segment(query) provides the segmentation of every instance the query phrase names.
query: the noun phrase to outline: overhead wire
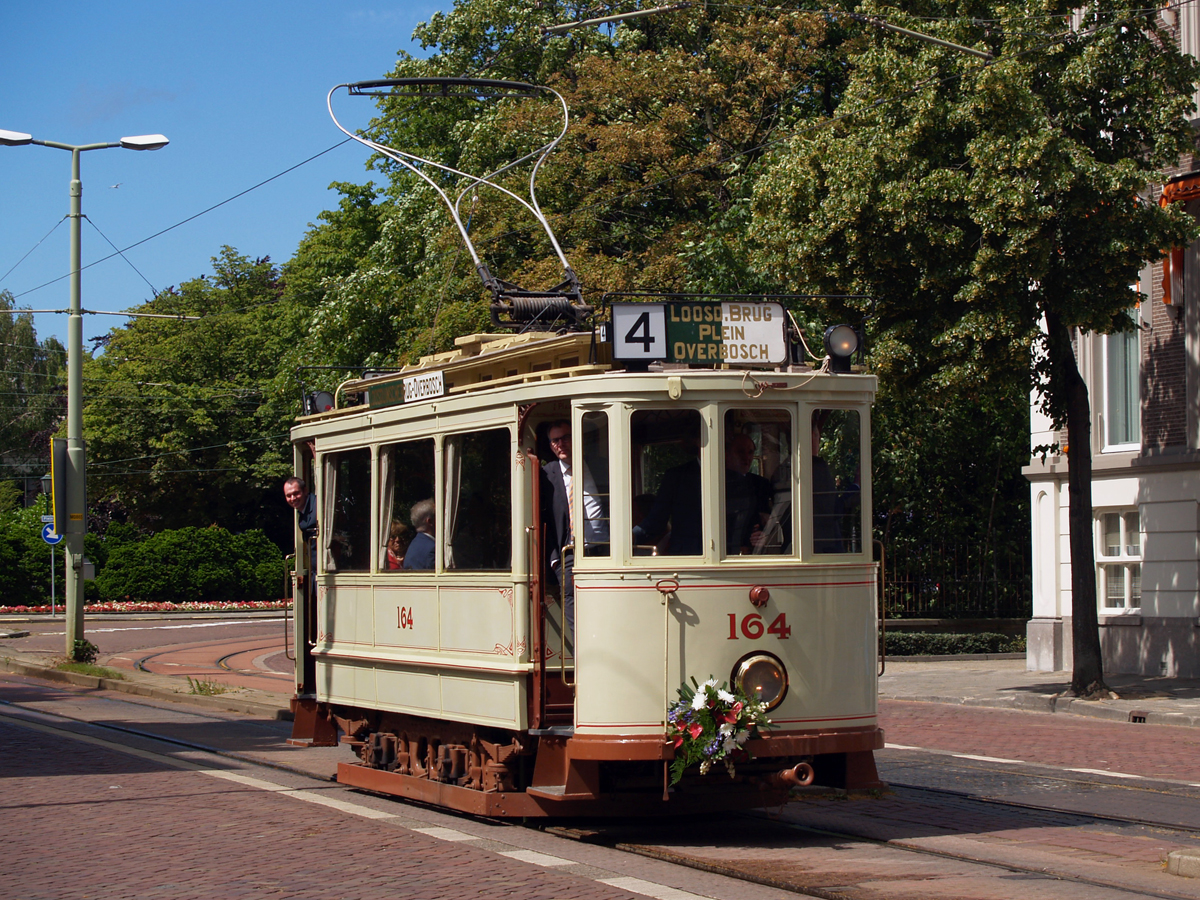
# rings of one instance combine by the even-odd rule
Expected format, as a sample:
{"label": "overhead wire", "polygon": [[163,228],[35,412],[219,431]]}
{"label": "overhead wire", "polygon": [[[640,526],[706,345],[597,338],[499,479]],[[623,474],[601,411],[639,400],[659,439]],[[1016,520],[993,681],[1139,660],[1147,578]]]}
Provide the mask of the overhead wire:
{"label": "overhead wire", "polygon": [[63,215],[49,231],[6,272],[0,276],[0,284],[6,278],[54,232],[69,216]]}
{"label": "overhead wire", "polygon": [[[133,249],[180,227],[280,178],[349,142],[352,138],[347,138],[276,174],[205,209],[151,235],[108,255],[81,266],[81,271],[106,261],[126,251]],[[67,273],[35,287],[14,295],[14,299],[34,292],[69,277],[71,273]]]}

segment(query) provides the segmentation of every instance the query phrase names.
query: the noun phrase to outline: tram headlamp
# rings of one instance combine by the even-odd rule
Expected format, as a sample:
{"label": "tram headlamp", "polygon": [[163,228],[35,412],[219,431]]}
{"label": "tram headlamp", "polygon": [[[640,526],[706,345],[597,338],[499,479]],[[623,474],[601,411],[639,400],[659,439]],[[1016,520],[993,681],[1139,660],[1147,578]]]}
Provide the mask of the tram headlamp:
{"label": "tram headlamp", "polygon": [[830,369],[835,372],[846,373],[850,372],[850,360],[854,353],[858,350],[860,341],[857,332],[850,325],[838,324],[827,328],[824,334],[824,346],[830,360]]}
{"label": "tram headlamp", "polygon": [[735,664],[732,674],[731,682],[749,698],[765,704],[767,710],[777,707],[786,695],[788,687],[788,677],[783,663],[772,654],[760,651],[756,651],[744,657]]}

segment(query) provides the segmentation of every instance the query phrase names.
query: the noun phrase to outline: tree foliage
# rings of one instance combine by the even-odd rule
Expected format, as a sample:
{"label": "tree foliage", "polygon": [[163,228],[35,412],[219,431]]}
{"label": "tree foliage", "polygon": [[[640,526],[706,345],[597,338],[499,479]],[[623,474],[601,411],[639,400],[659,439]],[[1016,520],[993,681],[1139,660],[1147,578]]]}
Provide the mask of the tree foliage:
{"label": "tree foliage", "polygon": [[263,511],[278,494],[280,480],[291,469],[287,432],[296,411],[294,390],[284,397],[272,392],[280,361],[296,338],[295,330],[281,328],[277,308],[284,290],[277,269],[266,259],[252,260],[227,247],[213,261],[215,271],[158,294],[141,312],[197,317],[193,320],[139,318],[109,332],[102,340],[105,352],[85,364],[85,433],[89,457],[89,492],[93,501],[112,500],[145,529],[177,528],[198,522],[239,530],[259,526],[281,531],[283,526],[263,521]]}
{"label": "tree foliage", "polygon": [[66,352],[54,337],[38,341],[31,312],[9,312],[17,309],[10,292],[0,290],[0,463],[6,478],[40,476],[46,471],[49,458],[49,438],[65,412],[65,374]]}
{"label": "tree foliage", "polygon": [[1089,411],[1069,337],[1071,328],[1109,333],[1128,327],[1129,288],[1144,261],[1188,239],[1191,225],[1184,214],[1146,202],[1137,195],[1192,145],[1187,118],[1196,68],[1161,27],[1155,11],[1122,2],[1095,4],[1076,16],[1069,4],[1046,1],[1021,5],[955,2],[909,4],[907,11],[944,39],[989,49],[997,60],[985,65],[954,50],[882,36],[854,58],[854,73],[836,119],[822,129],[803,132],[777,153],[756,189],[756,234],[762,245],[760,260],[775,276],[819,289],[835,285],[875,296],[876,358],[885,384],[978,396],[986,409],[1026,378],[1031,345],[1037,385],[1046,411],[1070,430],[1072,560],[1077,691],[1101,680],[1091,536]]}

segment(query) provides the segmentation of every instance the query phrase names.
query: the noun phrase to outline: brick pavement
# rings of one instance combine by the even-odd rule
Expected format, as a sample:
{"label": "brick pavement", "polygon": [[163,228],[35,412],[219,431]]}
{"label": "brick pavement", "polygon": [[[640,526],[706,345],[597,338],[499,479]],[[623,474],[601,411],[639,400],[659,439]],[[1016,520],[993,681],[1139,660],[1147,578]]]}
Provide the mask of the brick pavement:
{"label": "brick pavement", "polygon": [[286,797],[13,726],[0,722],[0,746],[5,747],[0,797],[6,847],[0,859],[0,882],[10,900],[107,900],[111,898],[210,900],[215,897],[279,897],[369,900],[426,900],[481,896],[519,896],[533,900],[573,897],[583,900],[631,900],[640,896],[585,878],[548,870],[481,850],[332,811],[301,805]]}
{"label": "brick pavement", "polygon": [[881,700],[880,717],[888,743],[1010,759],[1046,765],[1107,770],[1146,777],[1200,782],[1200,729],[1158,725],[1124,723],[1077,716],[1065,716],[909,701]]}

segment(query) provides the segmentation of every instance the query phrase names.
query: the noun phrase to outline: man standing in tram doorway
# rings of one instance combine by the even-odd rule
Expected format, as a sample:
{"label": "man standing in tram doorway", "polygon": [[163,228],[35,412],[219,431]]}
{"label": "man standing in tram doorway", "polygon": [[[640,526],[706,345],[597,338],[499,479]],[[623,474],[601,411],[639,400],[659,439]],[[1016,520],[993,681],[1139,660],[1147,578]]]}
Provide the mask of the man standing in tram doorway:
{"label": "man standing in tram doorway", "polygon": [[[542,520],[545,525],[549,561],[558,580],[561,591],[565,634],[574,641],[574,609],[573,566],[575,553],[574,524],[578,519],[573,508],[572,438],[570,421],[560,420],[550,426],[547,435],[555,459],[542,466]],[[590,548],[597,548],[609,542],[608,519],[601,502],[601,492],[588,468],[583,465],[583,552],[586,556]]]}

